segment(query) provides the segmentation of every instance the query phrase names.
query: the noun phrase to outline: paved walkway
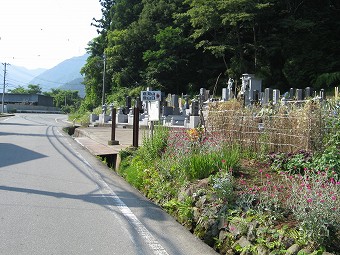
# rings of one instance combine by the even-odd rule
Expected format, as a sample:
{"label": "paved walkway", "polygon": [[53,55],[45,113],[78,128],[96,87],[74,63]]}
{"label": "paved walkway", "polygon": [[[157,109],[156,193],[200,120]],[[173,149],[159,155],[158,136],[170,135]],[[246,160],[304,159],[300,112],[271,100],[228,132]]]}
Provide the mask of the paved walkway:
{"label": "paved walkway", "polygon": [[[116,127],[115,134],[115,140],[120,143],[117,145],[108,145],[109,140],[111,140],[111,127],[103,127],[80,127],[76,129],[74,134],[75,140],[87,149],[94,155],[107,155],[118,154],[120,150],[122,150],[133,145],[133,128]],[[142,145],[143,137],[147,134],[148,130],[146,129],[139,129],[139,145]]]}

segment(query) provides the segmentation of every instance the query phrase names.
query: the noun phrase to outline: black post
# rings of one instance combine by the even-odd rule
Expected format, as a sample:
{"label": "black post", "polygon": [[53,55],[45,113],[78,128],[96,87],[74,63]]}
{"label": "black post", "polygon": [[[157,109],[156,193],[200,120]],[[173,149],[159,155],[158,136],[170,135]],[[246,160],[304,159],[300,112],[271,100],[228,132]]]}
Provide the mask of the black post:
{"label": "black post", "polygon": [[119,141],[116,141],[115,138],[116,119],[116,109],[114,108],[112,108],[111,113],[111,122],[112,120],[111,129],[111,140],[108,141],[108,145],[118,145],[119,143]]}
{"label": "black post", "polygon": [[138,138],[139,132],[139,108],[135,106],[134,108],[133,115],[133,147],[137,148],[138,147],[138,143],[139,137]]}

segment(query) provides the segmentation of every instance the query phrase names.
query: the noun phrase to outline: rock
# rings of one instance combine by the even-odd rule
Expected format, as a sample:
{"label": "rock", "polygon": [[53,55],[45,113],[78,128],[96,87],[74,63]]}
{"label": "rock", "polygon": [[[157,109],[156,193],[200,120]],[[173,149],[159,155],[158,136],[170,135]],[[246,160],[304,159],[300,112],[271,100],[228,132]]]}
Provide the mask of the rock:
{"label": "rock", "polygon": [[242,236],[239,240],[234,243],[232,247],[234,248],[235,247],[238,245],[239,245],[243,248],[247,246],[251,246],[251,244],[247,239],[245,236]]}
{"label": "rock", "polygon": [[260,245],[260,246],[257,247],[257,255],[268,255],[269,253],[269,252],[265,247]]}
{"label": "rock", "polygon": [[225,255],[234,255],[235,254],[233,250],[231,249],[230,249],[226,251]]}
{"label": "rock", "polygon": [[250,241],[254,241],[256,238],[256,232],[255,230],[258,224],[258,222],[254,221],[253,221],[249,223],[248,228],[247,239]]}
{"label": "rock", "polygon": [[195,222],[199,222],[198,221],[201,215],[201,212],[199,208],[195,207],[193,207],[192,211],[193,209],[193,217]]}
{"label": "rock", "polygon": [[219,235],[218,223],[216,221],[211,227],[211,231],[213,236],[215,237]]}
{"label": "rock", "polygon": [[226,234],[227,232],[223,230],[222,229],[219,233],[219,241],[222,242],[226,239]]}
{"label": "rock", "polygon": [[248,226],[246,222],[246,221],[241,218],[236,217],[234,218],[233,218],[229,224],[228,229],[229,227],[229,232],[233,234],[235,236],[242,235],[246,235],[248,231]]}
{"label": "rock", "polygon": [[197,201],[195,205],[197,206],[195,207],[202,208],[204,204],[205,204],[207,200],[206,195],[202,196],[201,196],[198,201]]}
{"label": "rock", "polygon": [[297,255],[298,251],[299,253],[300,248],[298,244],[294,244],[288,248],[285,254],[288,255]]}
{"label": "rock", "polygon": [[209,185],[209,178],[206,178],[201,180],[197,183],[196,188],[198,189],[207,188]]}
{"label": "rock", "polygon": [[214,238],[215,236],[213,235],[211,230],[210,230],[206,232],[203,238],[204,242],[210,246],[213,247],[213,246],[215,242]]}
{"label": "rock", "polygon": [[303,249],[299,251],[299,255],[301,252],[301,254],[306,255],[310,254],[313,252],[311,250],[307,248],[303,248]]}
{"label": "rock", "polygon": [[243,251],[239,254],[242,255],[251,255],[251,252],[247,251]]}
{"label": "rock", "polygon": [[228,225],[228,220],[222,217],[223,218],[219,218],[219,222],[218,226],[219,230],[226,229]]}
{"label": "rock", "polygon": [[292,238],[283,238],[283,240],[281,241],[285,248],[286,249],[287,249],[292,246],[295,242],[296,241]]}
{"label": "rock", "polygon": [[239,235],[241,232],[237,227],[235,224],[229,223],[228,228],[229,232],[235,237]]}

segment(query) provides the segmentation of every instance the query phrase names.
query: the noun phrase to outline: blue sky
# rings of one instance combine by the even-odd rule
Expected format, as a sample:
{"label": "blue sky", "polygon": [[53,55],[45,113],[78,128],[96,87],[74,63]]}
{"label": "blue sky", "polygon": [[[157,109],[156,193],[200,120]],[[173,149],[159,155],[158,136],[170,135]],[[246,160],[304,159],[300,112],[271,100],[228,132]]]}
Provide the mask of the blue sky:
{"label": "blue sky", "polygon": [[97,36],[96,28],[91,26],[92,18],[101,18],[101,8],[99,0],[7,0],[1,1],[0,14],[0,62],[25,67],[29,69],[42,68],[49,68],[53,67],[64,60],[77,56],[83,55],[88,42],[92,39]]}

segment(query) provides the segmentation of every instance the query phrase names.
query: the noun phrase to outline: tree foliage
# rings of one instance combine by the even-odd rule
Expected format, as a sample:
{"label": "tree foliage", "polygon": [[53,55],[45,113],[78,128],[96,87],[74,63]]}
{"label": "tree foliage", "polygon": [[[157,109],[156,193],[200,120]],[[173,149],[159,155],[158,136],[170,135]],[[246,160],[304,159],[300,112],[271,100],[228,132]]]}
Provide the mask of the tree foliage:
{"label": "tree foliage", "polygon": [[67,113],[74,112],[78,109],[81,103],[81,99],[78,94],[78,91],[68,90],[52,89],[51,92],[46,92],[44,93],[45,95],[53,97],[53,100],[54,106],[59,108],[65,112]]}
{"label": "tree foliage", "polygon": [[196,93],[201,86],[211,90],[217,83],[218,88],[225,87],[226,80],[230,77],[237,81],[242,73],[253,73],[262,78],[264,86],[285,90],[291,87],[303,88],[307,86],[318,88],[339,84],[340,56],[340,18],[340,4],[333,0],[203,0],[141,0],[100,0],[102,7],[102,19],[95,20],[94,24],[98,29],[98,36],[88,44],[89,59],[81,71],[85,76],[86,95],[85,106],[89,110],[100,105],[103,81],[103,60],[106,56],[105,92],[109,95],[126,87],[127,94],[136,87],[151,87],[169,93]]}
{"label": "tree foliage", "polygon": [[13,89],[9,90],[9,92],[15,94],[13,93],[24,94],[41,94],[42,92],[42,88],[38,85],[33,84],[29,84],[27,87],[27,89],[22,86],[19,86]]}

